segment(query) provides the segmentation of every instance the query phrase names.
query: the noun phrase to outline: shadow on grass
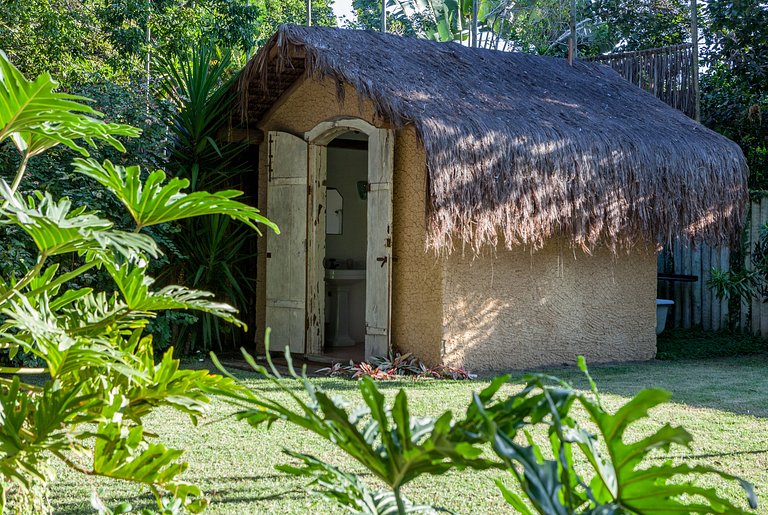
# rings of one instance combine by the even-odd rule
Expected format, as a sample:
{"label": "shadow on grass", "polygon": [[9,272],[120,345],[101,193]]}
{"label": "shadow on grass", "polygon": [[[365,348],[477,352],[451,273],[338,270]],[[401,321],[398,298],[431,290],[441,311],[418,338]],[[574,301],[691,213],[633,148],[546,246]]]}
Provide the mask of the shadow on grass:
{"label": "shadow on grass", "polygon": [[753,450],[739,451],[715,453],[689,454],[680,454],[676,455],[672,454],[650,458],[659,461],[663,461],[669,459],[685,459],[689,460],[694,459],[704,459],[751,455],[768,454],[768,449],[762,449],[760,450]]}
{"label": "shadow on grass", "polygon": [[689,330],[674,329],[665,331],[657,337],[657,359],[676,361],[680,360],[703,359],[730,357],[738,357],[768,353],[768,339],[750,334],[733,333],[726,331],[713,332],[693,329]]}
{"label": "shadow on grass", "polygon": [[[765,401],[768,396],[768,353],[748,356],[690,360],[664,361],[658,360],[649,362],[614,365],[588,365],[601,393],[629,397],[646,388],[661,388],[672,392],[671,402],[693,407],[706,408],[768,419],[768,405]],[[581,372],[575,368],[546,370],[548,373],[570,382],[579,389],[588,389],[589,385]]]}
{"label": "shadow on grass", "polygon": [[[672,392],[672,402],[697,407],[726,411],[741,415],[768,418],[768,373],[768,340],[754,336],[696,331],[668,331],[658,339],[658,352],[660,359],[651,362],[612,364],[589,364],[590,369],[601,392],[630,398],[643,388],[662,388]],[[444,389],[461,384],[470,384],[472,389],[481,390],[492,376],[482,376],[477,382],[410,380],[376,382],[381,391],[395,391],[403,388],[409,391]],[[311,380],[330,393],[356,392],[360,386],[356,380],[321,377],[315,377]],[[260,375],[252,372],[237,371],[236,376],[252,389],[267,394],[280,391],[276,387],[263,381]],[[588,389],[588,384],[581,372],[574,367],[544,370],[545,372],[571,382],[580,389]],[[304,389],[300,382],[289,380],[285,384],[291,391],[300,392]],[[522,377],[526,372],[519,371],[512,374],[515,379]]]}
{"label": "shadow on grass", "polygon": [[[283,502],[288,499],[301,500],[310,494],[300,488],[296,488],[265,495],[258,495],[238,489],[229,491],[221,490],[210,496],[211,503],[219,506],[226,505],[234,505],[256,503],[264,503],[268,506],[270,502],[279,501]],[[121,496],[119,500],[103,499],[106,505],[113,508],[124,502],[128,502],[132,505],[133,511],[139,513],[143,510],[157,510],[156,500],[150,494],[145,495]],[[88,505],[83,505],[82,501],[68,501],[57,503],[56,512],[71,515],[93,515],[96,511]]]}

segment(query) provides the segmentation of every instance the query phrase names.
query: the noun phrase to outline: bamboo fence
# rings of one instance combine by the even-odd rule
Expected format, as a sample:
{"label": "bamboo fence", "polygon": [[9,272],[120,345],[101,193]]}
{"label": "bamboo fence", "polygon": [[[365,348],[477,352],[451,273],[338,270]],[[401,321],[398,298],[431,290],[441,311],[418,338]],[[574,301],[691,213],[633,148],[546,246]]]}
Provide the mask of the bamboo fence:
{"label": "bamboo fence", "polygon": [[[695,247],[681,242],[676,242],[671,246],[664,249],[658,254],[658,273],[694,276],[699,278],[694,282],[659,280],[657,298],[673,300],[675,304],[670,311],[667,320],[667,328],[718,330],[729,328],[758,335],[768,336],[768,302],[764,302],[760,296],[747,301],[743,301],[737,306],[733,304],[729,310],[729,299],[718,300],[713,289],[707,286],[712,269],[730,270],[732,249],[724,247],[712,247],[703,244]],[[743,240],[743,253],[744,265],[748,270],[752,269],[752,250],[760,238],[761,232],[768,221],[768,192],[753,193],[748,221]]]}

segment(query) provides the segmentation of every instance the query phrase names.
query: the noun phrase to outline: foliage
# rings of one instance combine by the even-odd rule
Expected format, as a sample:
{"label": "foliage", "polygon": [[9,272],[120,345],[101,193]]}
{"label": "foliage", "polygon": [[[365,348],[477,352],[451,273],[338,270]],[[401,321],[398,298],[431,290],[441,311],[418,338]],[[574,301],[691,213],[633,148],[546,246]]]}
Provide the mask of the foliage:
{"label": "foliage", "polygon": [[[627,443],[624,436],[633,423],[649,418],[649,410],[669,400],[669,392],[657,389],[642,390],[612,415],[604,409],[595,385],[588,374],[582,357],[579,364],[592,385],[592,395],[575,391],[566,383],[540,374],[527,376],[524,390],[507,401],[490,406],[476,394],[474,405],[486,423],[482,434],[491,444],[496,455],[504,462],[522,490],[523,495],[516,493],[498,479],[497,484],[508,503],[521,514],[618,513],[678,512],[713,513],[745,513],[742,509],[718,494],[715,489],[698,486],[696,479],[712,474],[724,479],[738,482],[746,493],[751,509],[758,506],[752,485],[741,479],[705,465],[676,464],[671,460],[659,462],[657,452],[668,453],[673,445],[691,446],[692,436],[682,428],[666,424],[641,440]],[[536,406],[531,412],[531,424],[543,424],[548,430],[551,458],[546,458],[541,446],[524,430],[526,445],[516,441],[507,421],[509,405]],[[574,404],[578,404],[588,413],[588,421],[597,428],[596,434],[584,429],[570,413]],[[591,478],[586,477],[582,467],[590,471]],[[584,459],[575,459],[579,451]]]}
{"label": "foliage", "polygon": [[[339,447],[389,489],[373,493],[356,475],[338,469],[310,455],[288,451],[302,466],[280,466],[284,472],[312,478],[309,488],[359,514],[432,512],[432,507],[411,504],[401,496],[401,487],[422,474],[439,475],[455,469],[506,469],[518,482],[519,492],[508,488],[501,479],[496,481],[506,501],[521,514],[545,514],[646,513],[651,509],[665,512],[744,513],[742,509],[710,488],[699,487],[697,479],[707,474],[738,482],[745,491],[752,509],[757,505],[751,484],[707,466],[658,462],[658,452],[668,453],[673,445],[691,446],[691,435],[683,429],[666,424],[638,441],[625,442],[625,433],[637,422],[649,418],[649,410],[668,400],[671,394],[662,390],[642,390],[615,413],[606,412],[582,358],[579,363],[593,388],[591,393],[579,392],[563,381],[541,374],[526,376],[520,392],[505,397],[498,395],[511,376],[498,376],[483,390],[474,394],[463,418],[455,419],[449,410],[431,419],[411,416],[405,391],[400,389],[390,407],[372,379],[364,376],[358,385],[364,406],[355,406],[325,393],[306,378],[305,367],[300,375],[294,371],[288,348],[285,353],[291,379],[302,385],[306,398],[296,395],[292,384],[282,377],[271,361],[267,344],[268,370],[244,351],[245,360],[277,390],[290,397],[291,402],[281,403],[272,395],[255,391],[223,394],[241,408],[235,416],[257,428],[283,421],[306,429]],[[598,429],[596,434],[585,429],[577,420],[572,408],[577,404],[586,411],[589,423]],[[550,459],[536,440],[535,430],[547,431]],[[494,458],[483,451],[490,445]]]}
{"label": "foliage", "polygon": [[[181,370],[170,348],[156,364],[151,338],[142,334],[144,328],[157,311],[169,309],[199,310],[238,324],[231,306],[211,301],[209,293],[177,286],[152,289],[153,279],[146,274],[150,261],[159,256],[159,247],[143,228],[203,214],[220,214],[233,217],[254,228],[256,222],[275,227],[254,209],[236,201],[235,191],[183,193],[188,183],[178,178],[165,182],[165,174],[158,170],[142,180],[139,168],[86,159],[75,160],[75,171],[100,183],[122,203],[132,219],[132,231],[120,230],[112,221],[65,198],[57,200],[49,193],[36,192],[26,197],[18,192],[29,160],[60,144],[86,157],[90,154],[81,141],[93,146],[104,141],[120,151],[124,148],[117,136],[136,136],[139,130],[126,125],[102,122],[99,113],[81,102],[87,99],[55,91],[56,83],[46,74],[30,82],[0,53],[0,142],[12,141],[21,158],[12,185],[0,179],[0,224],[15,227],[17,239],[26,238],[35,255],[22,274],[0,277],[0,345],[12,358],[21,352],[40,360],[42,368],[1,367],[0,389],[0,511],[9,506],[35,506],[35,512],[48,512],[46,484],[54,478],[48,461],[54,457],[79,473],[142,483],[157,496],[160,508],[166,495],[179,508],[197,513],[207,505],[199,489],[178,479],[187,466],[179,461],[182,451],[166,447],[144,431],[141,420],[159,406],[167,406],[185,413],[195,423],[206,411],[209,389],[226,390],[234,388],[231,380],[202,371]],[[105,270],[117,291],[101,291],[78,285],[80,278],[94,269]],[[44,374],[35,384],[20,381],[19,374]],[[64,257],[69,259],[70,267],[60,266]]]}
{"label": "foliage", "polygon": [[433,507],[424,505],[416,505],[401,495],[399,499],[392,491],[372,491],[356,475],[345,472],[325,462],[308,455],[289,451],[283,451],[289,456],[301,461],[303,466],[299,467],[289,465],[277,466],[278,470],[297,476],[304,476],[311,479],[308,487],[312,493],[324,497],[345,507],[353,513],[374,515],[383,514],[406,513],[437,513]]}
{"label": "foliage", "polygon": [[[234,100],[231,54],[207,45],[198,45],[188,54],[177,60],[158,59],[158,68],[164,77],[159,86],[163,95],[169,98],[174,108],[169,121],[169,169],[175,176],[189,181],[192,190],[227,187],[238,183],[245,172],[249,169],[245,157],[248,144],[223,141],[220,135],[228,120],[226,115]],[[183,257],[164,270],[164,275],[172,280],[182,276],[195,287],[212,291],[242,311],[247,311],[252,302],[253,280],[247,273],[251,257],[250,232],[247,227],[233,223],[226,217],[213,216],[202,220],[190,220],[180,225],[173,241]],[[181,328],[179,335],[186,351],[207,350],[216,346],[222,350],[224,342],[231,344],[240,336],[233,327],[220,324],[218,318],[203,314],[195,325]]]}
{"label": "foliage", "polygon": [[[280,24],[288,24],[307,25],[307,4],[305,0],[255,0],[254,4],[259,13],[257,30],[254,36],[257,46],[263,45],[269,38],[273,36]],[[331,0],[315,0],[311,1],[312,11],[311,26],[336,26],[337,21],[333,12]]]}
{"label": "foliage", "polygon": [[146,79],[146,52],[169,57],[185,51],[200,41],[207,41],[248,53],[256,43],[252,36],[257,32],[259,8],[244,0],[203,0],[192,2],[177,0],[131,0],[66,2],[62,0],[8,0],[0,4],[0,38],[6,51],[25,73],[35,76],[47,70],[67,86],[94,82],[91,77],[96,74],[113,82],[125,83],[142,76]]}
{"label": "foliage", "polygon": [[434,367],[428,367],[410,353],[403,354],[397,353],[392,357],[372,357],[366,362],[355,363],[351,359],[349,365],[335,363],[329,367],[318,369],[316,373],[325,373],[332,377],[349,377],[353,379],[359,379],[363,377],[369,377],[375,380],[398,380],[410,377],[421,379],[441,379],[464,380],[472,379],[476,376],[461,368],[457,368],[441,365]]}
{"label": "foliage", "polygon": [[[310,383],[303,371],[301,376],[296,374],[291,363],[290,352],[286,351],[291,377],[301,382],[308,397],[307,402],[294,393],[292,387],[285,382],[267,354],[269,370],[255,362],[247,352],[242,352],[250,365],[276,388],[290,396],[296,407],[289,406],[255,392],[235,393],[225,391],[219,392],[244,408],[235,415],[255,427],[265,425],[270,428],[276,421],[283,420],[304,428],[333,443],[356,460],[389,488],[387,493],[375,494],[380,498],[394,497],[399,513],[404,513],[407,503],[400,491],[403,486],[423,474],[439,475],[457,468],[489,468],[495,464],[481,456],[482,450],[469,441],[454,439],[452,434],[451,413],[447,412],[435,419],[410,417],[405,391],[399,392],[391,409],[385,406],[383,397],[370,377],[363,377],[359,383],[360,394],[366,406],[352,409],[344,400],[329,396]],[[288,466],[285,470],[305,474],[319,472],[318,482],[339,475],[327,468],[316,468],[318,460],[298,454],[293,455],[303,459],[308,469],[301,472]],[[348,502],[355,503],[367,497],[364,492],[359,492]],[[349,481],[341,490],[355,489],[355,481]]]}
{"label": "foliage", "polygon": [[730,269],[726,271],[716,268],[710,269],[710,277],[706,285],[713,289],[719,299],[729,298],[741,302],[750,302],[754,298],[760,299],[764,302],[768,302],[768,225],[764,225],[760,230],[758,239],[751,250],[751,269],[742,267]]}
{"label": "foliage", "polygon": [[179,329],[194,324],[199,318],[191,313],[175,311],[166,311],[159,314],[148,323],[146,330],[153,338],[153,346],[156,353],[167,350],[170,347],[178,340]]}
{"label": "foliage", "polygon": [[680,44],[690,40],[690,2],[686,0],[670,0],[649,2],[645,0],[597,0],[585,15],[600,21],[602,36],[609,43],[602,45],[605,50],[618,51],[634,51]]}
{"label": "foliage", "polygon": [[[576,0],[576,25],[578,48],[580,55],[593,55],[609,51],[637,50],[681,43],[688,39],[688,1],[676,0],[665,2],[648,2],[640,0],[602,0],[596,1]],[[563,56],[567,54],[570,31],[571,3],[555,0],[535,1],[527,0],[479,0],[478,5],[478,21],[479,47],[521,51],[530,53]],[[413,35],[439,41],[454,41],[469,44],[473,2],[468,0],[389,0],[388,4],[388,30],[405,35]],[[353,4],[357,17],[353,26],[376,29],[380,26],[381,3],[374,0],[355,0]]]}
{"label": "foliage", "polygon": [[96,74],[111,76],[113,72],[109,62],[115,51],[106,39],[105,27],[100,26],[93,10],[94,2],[88,0],[81,2],[69,2],[62,0],[7,0],[0,3],[0,39],[2,47],[21,70],[32,77],[49,71],[61,82],[68,83],[82,81],[87,75]]}
{"label": "foliage", "polygon": [[705,15],[709,22],[704,27],[706,42],[704,57],[707,67],[701,81],[702,97],[702,120],[705,125],[723,134],[738,143],[744,152],[750,169],[749,182],[750,189],[768,189],[768,118],[764,114],[768,108],[768,33],[765,29],[768,24],[768,6],[756,0],[734,2],[723,0],[717,0],[707,3]]}

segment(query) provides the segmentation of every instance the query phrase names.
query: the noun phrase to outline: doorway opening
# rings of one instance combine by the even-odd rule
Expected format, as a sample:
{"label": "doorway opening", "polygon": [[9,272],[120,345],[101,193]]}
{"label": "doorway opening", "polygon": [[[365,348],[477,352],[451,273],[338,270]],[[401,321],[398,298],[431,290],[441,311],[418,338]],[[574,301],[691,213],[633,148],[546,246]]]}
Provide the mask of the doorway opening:
{"label": "doorway opening", "polygon": [[368,135],[358,131],[349,131],[341,134],[327,144],[325,198],[326,202],[324,274],[325,296],[324,356],[341,361],[363,361],[365,356],[366,322],[366,272],[368,236]]}

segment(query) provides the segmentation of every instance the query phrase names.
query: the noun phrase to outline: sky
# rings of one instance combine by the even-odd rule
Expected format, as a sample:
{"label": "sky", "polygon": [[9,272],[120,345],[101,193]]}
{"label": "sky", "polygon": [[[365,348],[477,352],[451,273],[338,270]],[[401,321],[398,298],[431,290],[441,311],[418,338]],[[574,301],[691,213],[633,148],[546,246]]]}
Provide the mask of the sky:
{"label": "sky", "polygon": [[336,16],[339,20],[340,24],[342,23],[342,19],[345,18],[350,20],[353,19],[352,10],[352,0],[334,0],[333,5],[333,9]]}

